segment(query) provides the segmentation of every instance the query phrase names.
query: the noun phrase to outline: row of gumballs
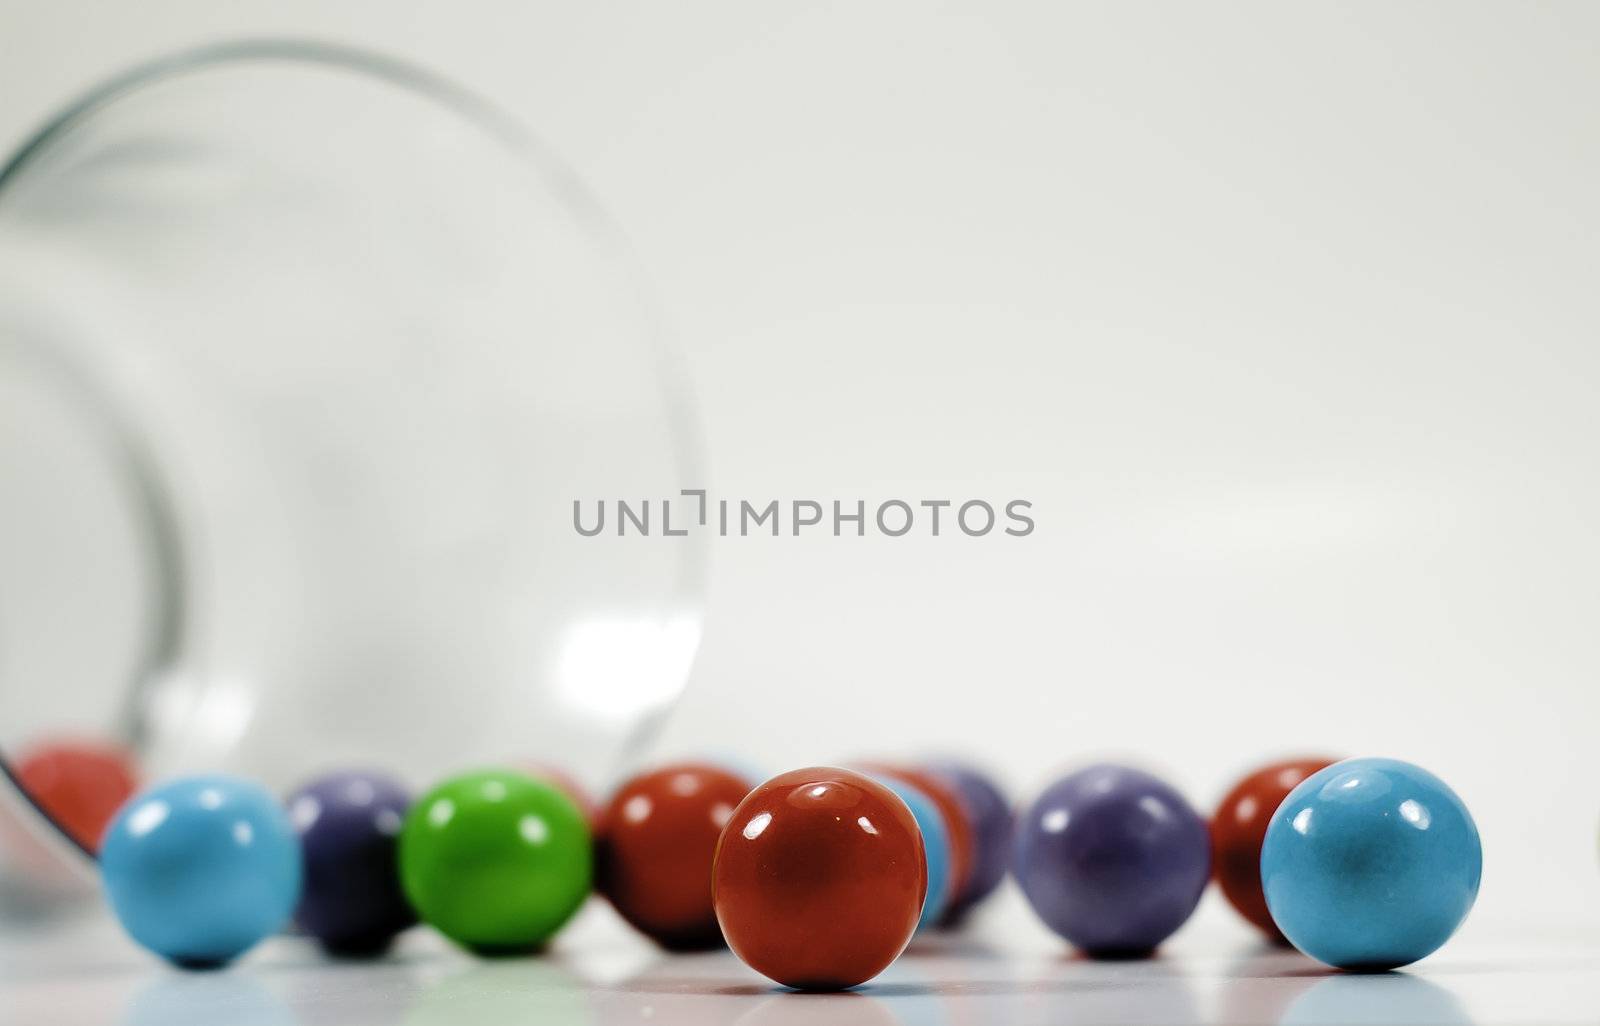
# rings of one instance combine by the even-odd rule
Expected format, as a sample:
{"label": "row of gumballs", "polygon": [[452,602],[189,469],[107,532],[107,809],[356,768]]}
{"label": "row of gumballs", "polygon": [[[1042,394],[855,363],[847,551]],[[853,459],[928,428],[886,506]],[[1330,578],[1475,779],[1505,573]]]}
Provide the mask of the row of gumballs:
{"label": "row of gumballs", "polygon": [[[485,770],[453,776],[414,801],[403,785],[385,772],[351,771],[323,775],[291,793],[281,804],[252,780],[216,775],[177,778],[133,797],[111,815],[97,844],[105,891],[116,914],[135,941],[179,965],[201,967],[225,964],[283,925],[292,910],[295,926],[338,955],[376,954],[420,918],[470,951],[493,953],[535,950],[555,935],[593,890],[604,896],[628,923],[669,950],[701,950],[725,943],[712,893],[712,865],[723,829],[753,789],[750,777],[717,762],[678,762],[641,772],[625,781],[602,808],[561,770],[542,766]],[[913,925],[951,925],[998,886],[1005,873],[1011,810],[988,778],[955,762],[934,766],[871,766],[874,783],[905,819],[891,837],[916,840],[916,859],[902,858],[891,868],[921,881]]]}
{"label": "row of gumballs", "polygon": [[1470,816],[1448,786],[1409,763],[1371,759],[1274,763],[1239,782],[1208,825],[1172,787],[1141,771],[1111,764],[1087,767],[1054,783],[1017,817],[989,778],[961,763],[804,769],[780,775],[754,788],[735,770],[708,763],[677,763],[634,776],[599,809],[558,774],[492,770],[447,779],[414,803],[396,782],[372,772],[325,776],[278,803],[259,786],[232,778],[202,777],[172,781],[128,802],[107,830],[101,852],[106,891],[119,917],[135,940],[181,965],[223,964],[281,926],[292,910],[299,927],[339,953],[375,952],[419,917],[465,947],[486,953],[538,949],[569,919],[594,885],[626,920],[670,950],[727,944],[752,967],[780,983],[808,990],[859,985],[893,962],[917,929],[956,923],[999,884],[1010,864],[1033,910],[1057,933],[1092,955],[1125,957],[1151,951],[1189,918],[1214,871],[1229,901],[1270,935],[1347,969],[1393,967],[1426,955],[1453,933],[1475,897],[1482,854]]}
{"label": "row of gumballs", "polygon": [[[1423,958],[1449,940],[1475,902],[1481,875],[1481,847],[1475,823],[1456,793],[1418,766],[1391,759],[1306,759],[1264,765],[1237,782],[1208,823],[1173,787],[1145,771],[1112,763],[1089,766],[1056,780],[1012,820],[995,788],[972,770],[952,765],[916,776],[880,766],[876,778],[829,767],[792,771],[761,784],[739,804],[721,833],[711,864],[711,904],[728,945],[749,965],[780,983],[803,989],[837,989],[865,982],[893,962],[917,926],[940,920],[928,914],[946,861],[958,895],[962,892],[962,845],[975,858],[997,850],[1002,874],[1007,860],[1031,908],[1053,931],[1093,958],[1146,957],[1190,918],[1213,874],[1233,906],[1271,938],[1341,969],[1388,970]],[[994,816],[968,797],[981,791],[993,798]],[[919,838],[925,874],[917,873]],[[938,816],[952,809],[941,831]]]}

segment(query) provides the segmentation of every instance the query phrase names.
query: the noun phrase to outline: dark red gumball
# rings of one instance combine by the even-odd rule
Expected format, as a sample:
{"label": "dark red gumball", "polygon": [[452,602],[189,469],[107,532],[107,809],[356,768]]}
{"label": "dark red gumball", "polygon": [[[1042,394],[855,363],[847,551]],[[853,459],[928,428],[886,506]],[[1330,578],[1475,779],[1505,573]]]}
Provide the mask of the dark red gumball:
{"label": "dark red gumball", "polygon": [[136,791],[137,779],[131,758],[121,749],[108,744],[88,742],[59,742],[39,746],[25,753],[16,763],[16,775],[24,790],[67,834],[89,851],[96,852],[105,829],[118,809]]}
{"label": "dark red gumball", "polygon": [[669,950],[692,950],[720,946],[723,940],[713,905],[711,875],[717,842],[734,809],[750,790],[749,782],[723,768],[701,763],[676,763],[643,773],[624,782],[598,817],[596,858],[596,887],[630,924]]}
{"label": "dark red gumball", "polygon": [[1288,794],[1303,780],[1337,760],[1323,757],[1309,757],[1273,763],[1262,767],[1240,780],[1220,803],[1210,824],[1214,875],[1224,895],[1239,913],[1277,943],[1287,943],[1271,917],[1264,896],[1260,872],[1261,852],[1269,821]]}
{"label": "dark red gumball", "polygon": [[838,768],[807,768],[782,774],[757,787],[738,805],[719,842],[713,872],[713,897],[718,920],[729,946],[750,967],[781,984],[807,990],[840,990],[858,985],[877,975],[898,957],[916,929],[927,891],[927,867],[921,834],[909,808],[890,789],[860,773]]}

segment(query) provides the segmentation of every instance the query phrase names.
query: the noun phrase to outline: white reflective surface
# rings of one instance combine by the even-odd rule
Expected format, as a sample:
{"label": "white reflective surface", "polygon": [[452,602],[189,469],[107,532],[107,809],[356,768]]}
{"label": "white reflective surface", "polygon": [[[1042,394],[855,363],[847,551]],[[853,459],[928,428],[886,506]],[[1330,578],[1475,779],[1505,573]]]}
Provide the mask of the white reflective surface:
{"label": "white reflective surface", "polygon": [[190,974],[166,968],[125,942],[112,922],[99,916],[47,931],[0,927],[0,1006],[8,1023],[114,1023],[136,1026],[364,1026],[368,1024],[651,1026],[810,1026],[951,1026],[1174,1023],[1307,1024],[1593,1023],[1600,1004],[1600,930],[1509,934],[1473,930],[1410,972],[1365,976],[1332,974],[1294,953],[1262,948],[1234,923],[1209,914],[1181,933],[1159,960],[1099,964],[1071,957],[1025,917],[1009,893],[994,914],[967,935],[922,939],[883,976],[852,995],[803,995],[780,991],[727,953],[668,957],[627,932],[603,904],[593,902],[546,958],[479,960],[455,951],[426,930],[414,931],[391,957],[373,963],[335,963],[294,937],[271,941],[229,971]]}

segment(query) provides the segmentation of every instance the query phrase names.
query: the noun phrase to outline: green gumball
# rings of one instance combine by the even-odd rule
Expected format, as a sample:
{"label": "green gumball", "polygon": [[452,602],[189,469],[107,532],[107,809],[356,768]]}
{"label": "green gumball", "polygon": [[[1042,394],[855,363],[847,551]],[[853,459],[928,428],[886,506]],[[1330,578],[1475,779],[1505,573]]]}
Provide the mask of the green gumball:
{"label": "green gumball", "polygon": [[411,805],[399,838],[399,870],[404,893],[422,919],[459,944],[485,953],[540,948],[580,907],[591,888],[591,842],[582,811],[556,788],[516,772],[494,770],[463,774],[446,780]]}

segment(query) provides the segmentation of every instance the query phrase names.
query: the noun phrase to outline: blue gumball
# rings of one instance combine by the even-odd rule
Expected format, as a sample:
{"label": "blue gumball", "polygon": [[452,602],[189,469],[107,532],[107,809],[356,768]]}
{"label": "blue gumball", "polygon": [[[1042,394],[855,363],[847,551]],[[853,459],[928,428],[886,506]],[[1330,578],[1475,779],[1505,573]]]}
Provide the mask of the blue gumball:
{"label": "blue gumball", "polygon": [[913,785],[886,775],[873,778],[895,793],[910,809],[923,837],[927,872],[927,891],[918,925],[919,930],[931,927],[941,919],[947,909],[951,895],[951,846],[949,831],[937,806],[927,794]]}
{"label": "blue gumball", "polygon": [[301,891],[302,857],[294,829],[273,796],[254,782],[223,776],[199,776],[173,780],[134,797],[119,812],[106,832],[100,853],[102,877],[109,902],[127,932],[141,945],[177,964],[190,967],[218,966],[233,959],[287,923]]}
{"label": "blue gumball", "polygon": [[1268,909],[1283,934],[1305,954],[1338,968],[1375,971],[1395,968],[1422,959],[1445,943],[1470,911],[1478,892],[1482,862],[1481,842],[1473,819],[1457,795],[1439,779],[1416,765],[1390,759],[1360,758],[1336,763],[1308,777],[1287,796],[1269,822],[1261,857],[1261,873]]}

